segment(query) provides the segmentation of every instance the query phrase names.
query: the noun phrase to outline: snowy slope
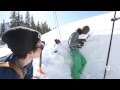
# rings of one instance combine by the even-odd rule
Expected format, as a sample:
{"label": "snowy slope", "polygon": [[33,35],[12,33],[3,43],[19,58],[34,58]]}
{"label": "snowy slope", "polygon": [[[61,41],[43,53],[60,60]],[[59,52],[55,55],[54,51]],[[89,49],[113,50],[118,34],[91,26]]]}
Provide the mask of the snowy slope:
{"label": "snowy slope", "polygon": [[[86,66],[84,70],[81,78],[96,79],[102,79],[104,75],[105,68],[107,57],[109,45],[111,31],[112,29],[112,23],[111,18],[113,18],[114,14],[114,12],[112,12],[110,13],[93,17],[77,21],[60,27],[60,32],[62,41],[68,40],[68,39],[71,34],[75,30],[79,27],[83,27],[85,25],[89,25],[91,29],[90,33],[89,33],[91,36],[87,41],[82,49],[80,49],[80,51],[84,56],[86,58],[87,62]],[[55,38],[59,38],[59,35],[58,30],[54,30],[52,34],[52,32],[51,30],[51,32],[43,35],[42,38],[47,42],[47,46],[46,46],[48,51],[51,51],[53,47]],[[65,78],[70,77],[70,74],[69,75],[65,75],[64,72],[59,71],[59,69],[55,68],[51,70],[48,71],[53,71],[51,76],[49,73],[48,77],[53,78]],[[60,62],[58,56],[60,56],[58,53],[55,58],[54,53],[52,54],[51,52],[50,57],[54,56],[55,61],[56,60],[54,64],[56,65],[56,63],[63,64],[61,63]],[[115,25],[115,30],[119,29],[119,23],[120,22],[116,21],[118,24]],[[110,72],[107,72],[106,78],[112,78],[112,75],[111,77],[107,75],[111,75],[113,73],[109,74],[108,73]],[[61,70],[64,71],[65,64],[63,68],[61,66]],[[62,73],[58,75],[56,71],[60,72]],[[48,62],[47,64],[54,67],[53,65],[52,65]],[[61,52],[64,53],[63,57],[63,59],[65,55],[66,56],[64,52],[65,51]],[[118,33],[118,37],[116,38],[120,38],[119,35],[120,33]],[[117,53],[118,52],[120,51],[116,48]],[[71,60],[70,56],[67,60]],[[117,45],[118,42],[115,42],[116,46]],[[70,69],[67,69],[69,70],[65,72],[69,72]],[[64,59],[64,62],[66,62],[66,59]],[[116,58],[114,57],[109,57],[112,58]],[[63,48],[59,48],[60,50]],[[115,55],[117,55],[116,54],[112,54]],[[51,61],[53,59],[52,57]],[[44,68],[46,68],[45,65]],[[113,75],[115,75],[114,72]],[[47,37],[48,39],[45,38]],[[111,46],[114,47],[115,47],[115,46]],[[115,57],[118,58],[120,57]],[[115,72],[118,73],[120,72]],[[61,76],[63,75],[64,77]],[[118,78],[120,77],[115,77]],[[117,13],[119,13],[118,11]],[[112,50],[110,51],[112,52]],[[118,75],[117,73],[116,75]],[[114,76],[113,78],[115,78]],[[115,51],[113,52],[114,53]],[[72,64],[72,61],[71,62]],[[114,71],[114,68],[113,69]],[[47,71],[46,72],[47,74]]]}
{"label": "snowy slope", "polygon": [[11,53],[13,52],[6,46],[8,45],[0,45],[0,57],[3,57]]}
{"label": "snowy slope", "polygon": [[[114,17],[114,12],[110,12],[110,13],[105,14],[92,17],[81,20],[61,26],[60,27],[60,33],[62,42],[63,43],[59,45],[55,45],[54,40],[54,39],[59,38],[59,33],[57,29],[51,31],[43,35],[42,36],[42,40],[46,42],[46,45],[43,51],[43,57],[42,55],[43,61],[43,66],[47,77],[51,79],[72,79],[71,75],[72,59],[70,55],[69,54],[69,50],[68,46],[67,41],[72,32],[74,32],[78,27],[82,27],[81,28],[86,25],[89,25],[91,30],[89,33],[90,36],[85,43],[85,46],[79,50],[87,60],[87,63],[81,77],[83,79],[103,79],[106,63],[109,45],[110,40],[110,36],[113,22],[109,20]],[[115,24],[113,38],[111,49],[111,51],[109,61],[110,69],[106,74],[106,78],[120,78],[120,67],[119,55],[120,47],[120,20],[119,20],[115,22]],[[39,59],[35,59],[33,63],[34,69],[34,75],[36,75],[38,74],[37,70],[39,65]],[[2,48],[0,48],[0,56],[4,56],[2,52],[6,51]],[[120,11],[117,11],[117,15],[119,18],[120,14]],[[54,53],[55,50],[57,50],[57,53]]]}

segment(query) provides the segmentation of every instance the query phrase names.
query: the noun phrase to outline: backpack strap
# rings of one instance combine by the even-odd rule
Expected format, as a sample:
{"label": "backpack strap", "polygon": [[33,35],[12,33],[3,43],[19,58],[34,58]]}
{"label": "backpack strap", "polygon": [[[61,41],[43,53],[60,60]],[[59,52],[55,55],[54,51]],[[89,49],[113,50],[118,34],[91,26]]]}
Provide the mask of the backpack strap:
{"label": "backpack strap", "polygon": [[24,76],[22,70],[16,65],[12,63],[8,62],[0,62],[0,67],[5,67],[13,69],[15,71],[19,74],[20,78],[20,79],[24,79]]}

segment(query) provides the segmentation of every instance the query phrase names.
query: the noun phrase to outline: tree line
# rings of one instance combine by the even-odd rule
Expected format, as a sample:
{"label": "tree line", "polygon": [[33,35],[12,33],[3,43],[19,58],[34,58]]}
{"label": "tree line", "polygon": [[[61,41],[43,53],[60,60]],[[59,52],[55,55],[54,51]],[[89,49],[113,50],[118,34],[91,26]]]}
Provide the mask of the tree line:
{"label": "tree line", "polygon": [[6,29],[11,28],[18,26],[22,26],[37,30],[38,31],[42,34],[43,34],[50,31],[52,29],[49,28],[47,22],[46,24],[46,20],[43,24],[42,21],[40,24],[38,20],[37,25],[35,23],[33,16],[30,15],[29,11],[26,11],[25,18],[24,20],[22,14],[21,16],[19,11],[12,11],[10,17],[10,22],[6,22],[8,23],[6,24],[4,19],[3,21],[0,25],[0,38],[2,35],[6,30]]}

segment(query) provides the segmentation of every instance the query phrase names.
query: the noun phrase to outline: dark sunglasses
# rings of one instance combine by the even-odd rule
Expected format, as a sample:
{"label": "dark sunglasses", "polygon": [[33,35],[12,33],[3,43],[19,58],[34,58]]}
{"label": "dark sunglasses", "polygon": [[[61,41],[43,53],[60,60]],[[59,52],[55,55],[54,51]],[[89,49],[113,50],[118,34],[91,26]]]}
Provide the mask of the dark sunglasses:
{"label": "dark sunglasses", "polygon": [[39,48],[41,48],[43,50],[45,45],[45,41],[42,41],[42,43]]}

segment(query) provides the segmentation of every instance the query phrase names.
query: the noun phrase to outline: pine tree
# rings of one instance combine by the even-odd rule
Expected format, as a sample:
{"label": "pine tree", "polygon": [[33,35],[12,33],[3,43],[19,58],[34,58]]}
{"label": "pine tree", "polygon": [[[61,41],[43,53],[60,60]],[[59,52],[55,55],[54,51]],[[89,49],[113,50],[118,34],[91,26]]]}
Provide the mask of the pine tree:
{"label": "pine tree", "polygon": [[43,34],[50,31],[51,30],[48,26],[46,22],[42,23],[41,22],[42,34]]}
{"label": "pine tree", "polygon": [[[1,29],[0,38],[6,30],[5,21],[4,19],[2,24],[1,22]],[[6,44],[2,41],[0,41],[0,44],[2,45]]]}
{"label": "pine tree", "polygon": [[17,26],[20,26],[21,22],[20,24],[21,20],[20,22],[20,16],[19,11],[18,11],[16,19],[16,22]]}
{"label": "pine tree", "polygon": [[3,23],[1,25],[1,33],[0,35],[1,37],[6,30],[5,25],[5,20],[3,20]]}
{"label": "pine tree", "polygon": [[17,26],[16,18],[17,19],[16,11],[12,11],[11,13],[10,20],[11,18],[10,25],[11,28]]}
{"label": "pine tree", "polygon": [[41,28],[39,22],[39,20],[36,27],[36,28],[38,32],[40,32],[42,34]]}
{"label": "pine tree", "polygon": [[36,26],[32,15],[31,19],[30,26],[32,29],[36,29]]}
{"label": "pine tree", "polygon": [[20,15],[20,26],[25,26],[24,19],[23,21],[23,17],[24,16]]}
{"label": "pine tree", "polygon": [[11,19],[10,24],[10,28],[18,26],[24,26],[24,22],[22,14],[21,16],[18,10],[17,14],[16,11],[12,11],[10,18]]}
{"label": "pine tree", "polygon": [[1,36],[1,24],[0,26],[0,38]]}
{"label": "pine tree", "polygon": [[26,13],[25,22],[25,26],[29,28],[30,26],[30,15],[28,10]]}

